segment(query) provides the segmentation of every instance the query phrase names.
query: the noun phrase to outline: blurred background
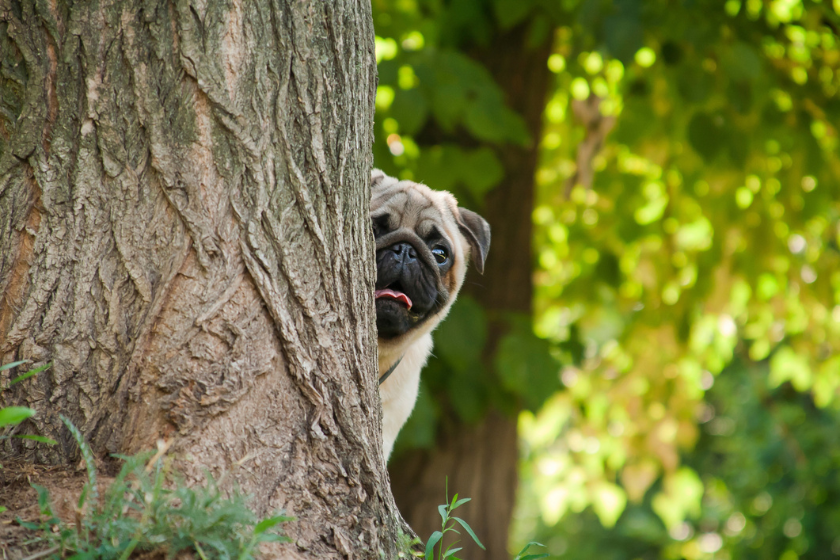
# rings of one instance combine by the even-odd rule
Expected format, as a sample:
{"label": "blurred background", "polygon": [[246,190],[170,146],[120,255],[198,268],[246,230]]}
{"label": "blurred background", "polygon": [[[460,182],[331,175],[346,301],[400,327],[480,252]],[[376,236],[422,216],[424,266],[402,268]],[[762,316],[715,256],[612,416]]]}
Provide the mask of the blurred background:
{"label": "blurred background", "polygon": [[690,559],[827,559],[840,557],[840,164],[837,125],[840,121],[840,0],[373,0],[379,82],[377,97],[375,165],[390,174],[454,192],[461,204],[485,215],[494,230],[485,276],[472,275],[449,317],[436,331],[435,356],[424,371],[420,399],[389,463],[395,495],[405,517],[424,539],[440,524],[437,509],[447,488],[473,499],[462,513],[489,551],[471,547],[457,555],[471,560],[508,558],[531,539],[544,543],[552,557],[582,560]]}

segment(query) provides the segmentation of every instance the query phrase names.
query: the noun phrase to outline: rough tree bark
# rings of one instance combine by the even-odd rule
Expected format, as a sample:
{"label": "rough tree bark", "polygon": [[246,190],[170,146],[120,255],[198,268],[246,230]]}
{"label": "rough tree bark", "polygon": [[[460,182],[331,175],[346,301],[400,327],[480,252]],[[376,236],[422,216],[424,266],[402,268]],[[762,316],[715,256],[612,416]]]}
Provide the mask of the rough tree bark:
{"label": "rough tree bark", "polygon": [[[505,92],[508,104],[525,119],[532,141],[526,148],[508,146],[497,152],[505,168],[505,178],[487,197],[483,214],[491,225],[493,241],[483,277],[474,276],[464,287],[486,308],[491,321],[485,359],[490,370],[497,343],[506,330],[502,318],[505,312],[531,313],[532,288],[531,279],[531,218],[534,196],[534,178],[538,161],[538,146],[542,129],[542,117],[551,77],[547,62],[551,47],[552,33],[539,45],[529,46],[527,28],[523,26],[508,32],[501,32],[488,41],[489,46],[469,53],[488,69]],[[466,550],[458,555],[473,560],[508,560],[508,528],[513,510],[517,477],[518,447],[515,416],[493,410],[477,425],[464,424],[453,413],[442,421],[438,440],[435,449],[411,451],[391,462],[390,471],[395,497],[402,513],[419,535],[428,535],[441,523],[434,506],[441,502],[447,477],[449,489],[471,499],[461,514],[470,524],[487,548],[485,553],[466,538],[461,541]]]}
{"label": "rough tree bark", "polygon": [[4,441],[0,455],[51,464],[70,463],[78,450],[57,415],[65,414],[80,428],[99,457],[150,448],[158,438],[172,439],[174,451],[193,480],[205,469],[217,475],[245,456],[253,457],[233,475],[259,514],[282,508],[299,519],[285,528],[295,543],[284,547],[284,558],[392,558],[403,524],[395,508],[381,454],[376,367],[373,244],[368,217],[375,68],[372,21],[367,0],[305,1],[277,0],[103,0],[99,2],[50,0],[0,0],[0,364],[19,359],[53,363],[48,371],[0,396],[0,404],[28,405],[40,413],[19,428],[58,440],[52,447],[21,440]]}

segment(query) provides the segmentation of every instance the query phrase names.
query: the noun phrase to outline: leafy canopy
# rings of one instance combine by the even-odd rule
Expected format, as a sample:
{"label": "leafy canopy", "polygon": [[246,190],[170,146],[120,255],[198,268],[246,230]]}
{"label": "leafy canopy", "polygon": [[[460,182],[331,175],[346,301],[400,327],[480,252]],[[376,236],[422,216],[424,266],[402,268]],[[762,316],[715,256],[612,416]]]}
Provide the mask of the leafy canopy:
{"label": "leafy canopy", "polygon": [[[436,411],[443,397],[466,420],[478,420],[490,406],[527,409],[519,418],[524,447],[520,512],[514,534],[521,543],[536,537],[554,554],[574,550],[574,557],[655,558],[794,558],[840,548],[830,528],[840,514],[832,499],[840,487],[828,473],[838,467],[833,434],[837,433],[840,378],[840,201],[837,127],[840,117],[839,5],[828,1],[500,0],[374,2],[381,87],[377,96],[377,166],[454,193],[475,208],[504,175],[500,155],[507,146],[539,141],[533,275],[536,290],[532,322],[517,317],[489,372],[481,361],[486,313],[475,301],[463,299],[436,333],[436,359],[424,374],[427,386],[399,445],[433,445]],[[468,53],[512,26],[524,26],[535,43],[547,32],[554,36],[554,50],[545,63],[554,75],[540,138],[530,139],[492,78]],[[578,150],[591,136],[591,122],[607,122],[609,131],[592,160],[578,162]],[[593,166],[593,184],[574,184],[581,163]],[[598,121],[580,122],[586,103],[596,104]],[[449,134],[428,135],[429,127]]]}

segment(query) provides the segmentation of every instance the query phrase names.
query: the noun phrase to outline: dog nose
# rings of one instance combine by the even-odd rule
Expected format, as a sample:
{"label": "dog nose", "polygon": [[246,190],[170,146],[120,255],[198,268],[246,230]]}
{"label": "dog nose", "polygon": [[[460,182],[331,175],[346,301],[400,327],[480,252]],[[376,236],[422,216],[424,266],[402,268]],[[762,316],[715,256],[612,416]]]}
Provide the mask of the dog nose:
{"label": "dog nose", "polygon": [[415,248],[411,244],[404,242],[392,245],[391,249],[395,254],[401,261],[406,263],[411,262],[417,259],[417,253]]}

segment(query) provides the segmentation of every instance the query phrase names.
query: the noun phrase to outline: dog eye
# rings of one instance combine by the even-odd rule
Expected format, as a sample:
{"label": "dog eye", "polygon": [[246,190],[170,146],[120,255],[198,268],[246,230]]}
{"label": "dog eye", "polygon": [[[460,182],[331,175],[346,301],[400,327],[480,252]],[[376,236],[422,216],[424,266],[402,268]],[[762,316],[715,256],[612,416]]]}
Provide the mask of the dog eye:
{"label": "dog eye", "polygon": [[448,255],[446,249],[441,247],[437,247],[431,250],[438,264],[443,265],[448,259]]}
{"label": "dog eye", "polygon": [[372,226],[375,238],[388,232],[389,230],[389,217],[387,214],[372,219]]}

